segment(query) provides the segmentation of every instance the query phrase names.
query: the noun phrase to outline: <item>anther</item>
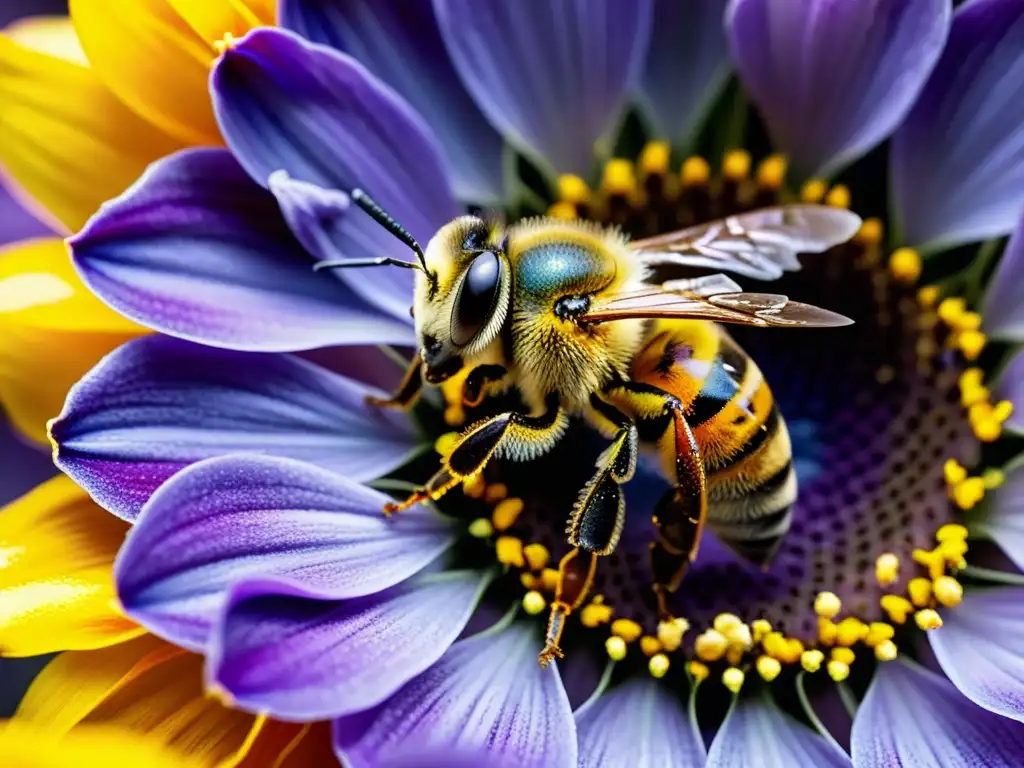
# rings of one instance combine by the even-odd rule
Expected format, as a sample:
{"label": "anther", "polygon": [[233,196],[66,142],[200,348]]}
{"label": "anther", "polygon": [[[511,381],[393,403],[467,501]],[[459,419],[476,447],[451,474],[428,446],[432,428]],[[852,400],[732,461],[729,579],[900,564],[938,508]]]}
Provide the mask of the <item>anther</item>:
{"label": "anther", "polygon": [[880,606],[887,614],[891,622],[898,625],[903,625],[914,608],[913,604],[905,598],[898,595],[889,594],[880,597]]}
{"label": "anther", "polygon": [[688,671],[690,675],[696,682],[700,682],[706,679],[709,675],[710,671],[706,665],[698,661],[690,661],[687,666]]}
{"label": "anther", "polygon": [[506,498],[508,494],[508,487],[503,483],[494,483],[486,485],[484,497],[485,502],[489,504],[495,504]]}
{"label": "anther", "polygon": [[985,334],[977,330],[971,330],[958,333],[958,347],[965,358],[970,361],[977,359],[987,342]]}
{"label": "anther", "polygon": [[942,321],[951,327],[955,327],[960,317],[966,310],[966,303],[964,299],[960,297],[949,297],[941,301],[937,309],[937,314]]}
{"label": "anther", "polygon": [[874,647],[874,651],[875,657],[880,661],[891,661],[897,658],[898,653],[898,649],[895,643],[891,640],[887,640]]}
{"label": "anther", "polygon": [[510,565],[519,568],[523,567],[525,563],[523,552],[523,544],[521,540],[515,537],[509,536],[500,536],[495,543],[497,560],[504,565]]}
{"label": "anther", "polygon": [[818,636],[819,640],[822,644],[830,646],[836,642],[838,630],[837,625],[830,620],[824,617],[818,617]]}
{"label": "anther", "polygon": [[549,562],[550,555],[547,549],[544,545],[537,543],[532,543],[523,548],[523,554],[527,564],[532,571],[541,571]]}
{"label": "anther", "polygon": [[602,180],[602,188],[608,195],[628,196],[633,194],[636,189],[636,178],[632,161],[621,158],[614,158],[605,163]]}
{"label": "anther", "polygon": [[663,621],[658,624],[657,631],[657,638],[666,651],[672,652],[678,649],[681,645],[684,634],[689,630],[690,626],[688,622],[682,618],[676,618],[670,621]]}
{"label": "anther", "polygon": [[472,537],[480,539],[484,539],[490,537],[494,531],[491,521],[485,518],[478,518],[470,523],[467,530]]}
{"label": "anther", "polygon": [[867,635],[864,640],[865,644],[871,647],[876,647],[880,644],[893,638],[896,630],[890,625],[883,622],[872,622],[869,626],[869,630]]}
{"label": "anther", "polygon": [[873,247],[879,245],[883,239],[884,229],[881,220],[875,217],[864,220],[859,231],[855,236],[855,240],[862,245],[868,247]]}
{"label": "anther", "polygon": [[963,588],[959,582],[954,578],[950,576],[942,576],[934,581],[932,588],[936,601],[940,604],[946,607],[953,607],[961,603],[963,596]]}
{"label": "anther", "polygon": [[761,642],[768,634],[772,632],[772,628],[771,623],[764,619],[757,619],[751,623],[752,634],[752,638],[755,643]]}
{"label": "anther", "polygon": [[[946,564],[945,557],[939,548],[932,550],[926,550],[918,548],[912,551],[912,556],[915,562],[928,568],[930,578],[935,579],[942,575],[945,571]],[[915,589],[924,589],[920,586]]]}
{"label": "anther", "polygon": [[868,633],[869,629],[867,625],[859,619],[852,617],[848,617],[839,622],[836,628],[836,635],[835,642],[841,646],[850,646],[864,639]]}
{"label": "anther", "polygon": [[839,647],[832,650],[830,654],[830,658],[835,661],[838,661],[847,665],[852,665],[855,659],[855,654],[853,650],[847,647]]}
{"label": "anther", "polygon": [[759,187],[771,190],[777,190],[783,185],[788,168],[786,157],[776,154],[766,158],[759,164],[756,177]]}
{"label": "anther", "polygon": [[684,187],[694,187],[704,185],[708,183],[710,176],[710,168],[706,160],[699,156],[691,156],[683,163],[680,173],[680,178],[681,182]]}
{"label": "anther", "polygon": [[895,280],[906,285],[912,285],[918,281],[922,271],[922,259],[916,250],[904,247],[896,250],[891,254],[889,261],[889,270]]}
{"label": "anther", "polygon": [[907,586],[907,591],[911,601],[917,608],[924,608],[930,603],[932,595],[932,583],[928,578],[919,577],[911,579]]}
{"label": "anther", "polygon": [[729,667],[723,672],[721,680],[723,685],[733,694],[737,694],[741,689],[745,680],[745,675],[743,671],[736,667]]}
{"label": "anther", "polygon": [[722,170],[725,177],[730,180],[737,181],[744,179],[749,175],[751,164],[751,159],[750,155],[746,150],[738,149],[728,151],[723,160]]}
{"label": "anther", "polygon": [[849,677],[850,671],[849,665],[842,662],[833,660],[828,662],[827,667],[827,671],[830,678],[836,682],[843,682]]}
{"label": "anther", "polygon": [[1000,469],[992,467],[984,470],[982,477],[986,490],[993,490],[1000,487],[1005,481],[1005,475]]}
{"label": "anther", "polygon": [[492,513],[492,521],[496,530],[503,531],[513,526],[524,508],[524,503],[522,499],[514,497],[504,499],[497,504]]}
{"label": "anther", "polygon": [[620,661],[624,659],[627,654],[627,645],[624,639],[614,635],[606,639],[605,646],[608,656],[615,661]]}
{"label": "anther", "polygon": [[985,490],[985,484],[983,479],[979,477],[970,477],[955,486],[952,491],[952,496],[954,501],[961,509],[968,510],[973,508],[981,501],[984,496]]}
{"label": "anther", "polygon": [[547,215],[552,218],[568,221],[572,221],[579,218],[577,209],[574,204],[564,201],[559,201],[554,203],[548,208]]}
{"label": "anther", "polygon": [[943,623],[939,614],[934,609],[923,609],[914,614],[915,621],[918,627],[923,630],[930,630],[940,628]]}
{"label": "anther", "polygon": [[820,669],[821,665],[824,661],[824,655],[821,650],[813,649],[802,652],[800,662],[803,669],[810,673],[816,672]]}
{"label": "anther", "polygon": [[943,525],[936,531],[935,538],[938,543],[942,543],[948,541],[963,541],[967,539],[969,532],[965,526],[955,523],[948,523]]}
{"label": "anther", "polygon": [[831,619],[835,617],[841,610],[842,606],[840,598],[832,592],[823,591],[819,593],[816,598],[814,604],[814,610],[817,615],[824,618]]}
{"label": "anther", "polygon": [[544,590],[554,592],[557,586],[559,577],[557,570],[552,568],[545,568],[541,573],[541,580]]}
{"label": "anther", "polygon": [[851,196],[848,188],[845,185],[839,184],[833,187],[825,196],[825,201],[826,205],[837,208],[848,209],[851,203]]}
{"label": "anther", "polygon": [[716,630],[710,629],[699,635],[694,642],[694,650],[698,657],[701,661],[712,662],[719,660],[725,653],[729,645],[728,641],[724,635]]}
{"label": "anther", "polygon": [[590,191],[588,186],[582,178],[573,174],[564,174],[558,177],[557,187],[558,195],[560,201],[575,205],[583,204],[588,202],[590,197]]}
{"label": "anther", "polygon": [[949,457],[943,465],[944,476],[947,484],[952,487],[964,481],[968,475],[967,470],[954,459]]}
{"label": "anther", "polygon": [[778,660],[769,656],[761,656],[755,661],[755,666],[759,674],[765,681],[770,682],[776,679],[781,672],[782,666]]}
{"label": "anther", "polygon": [[547,602],[541,593],[534,590],[530,590],[524,595],[522,601],[522,606],[525,612],[530,615],[537,615],[544,611],[547,606]]}
{"label": "anther", "polygon": [[898,556],[892,553],[883,553],[876,558],[875,567],[876,580],[880,586],[886,587],[898,581],[900,561]]}
{"label": "anther", "polygon": [[820,203],[824,196],[827,188],[825,183],[819,179],[810,179],[802,187],[800,193],[801,201],[805,203]]}
{"label": "anther", "polygon": [[486,483],[480,474],[477,474],[464,478],[462,482],[464,494],[468,497],[478,499],[482,497],[486,488]]}
{"label": "anther", "polygon": [[611,621],[613,613],[612,608],[595,598],[592,602],[583,607],[580,612],[580,621],[585,627],[592,628],[605,624]]}
{"label": "anther", "polygon": [[663,141],[651,141],[645,145],[640,155],[640,170],[645,175],[663,175],[668,172],[670,161],[670,149],[668,143]]}
{"label": "anther", "polygon": [[[945,564],[955,569],[962,569],[966,567],[966,561],[964,557],[969,548],[969,546],[966,540],[950,540],[943,542],[936,548],[943,559]],[[938,568],[935,568],[933,578],[939,578],[941,575]]]}
{"label": "anther", "polygon": [[669,669],[670,663],[668,656],[663,653],[658,653],[650,658],[648,665],[648,670],[652,677],[659,679],[665,676]]}
{"label": "anther", "polygon": [[228,51],[233,49],[237,45],[238,39],[231,33],[225,33],[221,39],[213,42],[213,47],[218,55],[223,55]]}
{"label": "anther", "polygon": [[612,634],[621,638],[627,643],[631,643],[640,638],[643,632],[642,627],[636,622],[630,619],[624,619],[620,618],[612,622],[611,629]]}
{"label": "anther", "polygon": [[650,635],[645,635],[640,638],[640,647],[645,656],[650,657],[660,652],[662,648],[660,641],[655,637]]}
{"label": "anther", "polygon": [[940,292],[937,286],[932,285],[922,287],[917,294],[918,305],[923,309],[930,309],[934,307],[940,296]]}

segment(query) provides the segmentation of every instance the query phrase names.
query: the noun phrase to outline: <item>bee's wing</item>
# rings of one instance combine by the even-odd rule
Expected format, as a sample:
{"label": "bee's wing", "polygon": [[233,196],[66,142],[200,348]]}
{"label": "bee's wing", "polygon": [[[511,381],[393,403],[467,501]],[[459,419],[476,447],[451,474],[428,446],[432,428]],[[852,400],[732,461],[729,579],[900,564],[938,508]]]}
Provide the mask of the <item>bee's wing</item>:
{"label": "bee's wing", "polygon": [[849,239],[857,232],[861,224],[861,218],[850,211],[827,206],[796,204],[757,210],[631,243],[641,261],[648,266],[674,265],[720,269],[761,280],[776,280],[784,271],[800,269],[796,254],[804,252],[814,253],[824,251]]}
{"label": "bee's wing", "polygon": [[594,324],[634,318],[688,318],[757,326],[794,327],[836,327],[852,324],[852,320],[842,315],[811,305],[789,300],[785,295],[777,294],[731,292],[702,296],[692,293],[679,293],[658,288],[653,288],[618,295],[597,303],[578,320],[583,324]]}

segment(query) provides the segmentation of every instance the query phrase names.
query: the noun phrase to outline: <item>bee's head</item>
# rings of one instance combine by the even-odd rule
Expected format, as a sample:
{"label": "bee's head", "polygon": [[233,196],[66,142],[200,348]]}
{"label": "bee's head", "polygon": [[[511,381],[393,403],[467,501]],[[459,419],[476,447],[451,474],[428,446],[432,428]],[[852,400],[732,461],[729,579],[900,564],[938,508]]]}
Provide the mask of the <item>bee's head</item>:
{"label": "bee's head", "polygon": [[452,376],[496,339],[506,319],[511,295],[511,273],[505,251],[504,232],[474,216],[464,216],[454,220],[440,229],[428,245],[425,255],[425,272],[417,275],[414,314],[427,382],[439,383]]}

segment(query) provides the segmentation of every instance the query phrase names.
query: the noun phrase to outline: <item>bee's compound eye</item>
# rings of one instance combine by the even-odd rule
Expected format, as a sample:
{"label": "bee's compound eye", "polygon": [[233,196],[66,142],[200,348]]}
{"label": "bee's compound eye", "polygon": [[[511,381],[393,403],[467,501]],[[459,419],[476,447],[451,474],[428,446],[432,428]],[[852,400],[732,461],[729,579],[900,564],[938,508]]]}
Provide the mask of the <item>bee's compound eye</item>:
{"label": "bee's compound eye", "polygon": [[496,253],[491,251],[485,251],[478,254],[464,275],[456,300],[451,323],[451,339],[456,346],[464,346],[470,343],[491,317],[497,301],[502,274],[503,263]]}

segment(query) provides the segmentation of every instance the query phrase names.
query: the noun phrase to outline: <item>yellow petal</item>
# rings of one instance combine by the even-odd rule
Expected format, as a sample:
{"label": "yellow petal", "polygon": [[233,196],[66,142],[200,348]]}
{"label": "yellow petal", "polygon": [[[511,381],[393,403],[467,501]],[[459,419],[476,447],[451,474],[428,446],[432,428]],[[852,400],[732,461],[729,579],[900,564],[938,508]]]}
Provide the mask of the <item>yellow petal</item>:
{"label": "yellow petal", "polygon": [[26,193],[51,215],[53,225],[76,232],[103,202],[117,195],[134,182],[149,163],[183,145],[136,115],[104,86],[93,70],[80,64],[23,46],[6,35],[0,35],[0,163]]}
{"label": "yellow petal", "polygon": [[[69,5],[72,22],[91,65],[104,83],[138,114],[182,141],[194,145],[214,145],[222,143],[214,117],[208,90],[209,69],[216,56],[212,41],[205,41],[175,11],[167,0],[71,0]],[[207,0],[219,6],[224,0]]]}
{"label": "yellow petal", "polygon": [[96,651],[68,652],[59,656],[45,668],[31,685],[18,710],[17,717],[35,723],[44,724],[55,733],[75,733],[84,726],[100,725],[124,728],[146,735],[167,747],[181,752],[204,766],[221,768],[237,764],[254,741],[259,741],[261,720],[245,713],[226,708],[203,692],[203,657],[181,650],[152,636],[145,636],[118,646]]}
{"label": "yellow petal", "polygon": [[65,244],[57,237],[21,242],[0,250],[0,348],[0,400],[14,426],[31,439],[46,443],[46,421],[59,413],[69,388],[104,355],[122,343],[147,331],[107,307],[86,288],[72,267]]}
{"label": "yellow petal", "polygon": [[237,764],[239,768],[305,768],[335,765],[337,761],[333,751],[329,723],[298,724],[268,721],[260,732],[248,754]]}
{"label": "yellow petal", "polygon": [[226,33],[240,38],[253,27],[274,25],[276,18],[276,0],[168,0],[172,7],[199,36],[209,44],[222,39]]}
{"label": "yellow petal", "polygon": [[0,656],[27,656],[68,649],[100,648],[139,635],[143,630],[117,612],[112,605],[115,596],[112,562],[129,526],[100,508],[71,480],[61,474],[0,510]]}
{"label": "yellow petal", "polygon": [[21,19],[6,28],[3,33],[20,44],[34,50],[46,53],[52,56],[83,65],[89,65],[69,19],[65,16],[38,16]]}
{"label": "yellow petal", "polygon": [[15,768],[83,768],[97,766],[107,768],[202,768],[203,763],[171,750],[141,735],[122,730],[103,727],[84,728],[56,739],[44,725],[34,725],[14,720],[0,722],[0,765]]}

